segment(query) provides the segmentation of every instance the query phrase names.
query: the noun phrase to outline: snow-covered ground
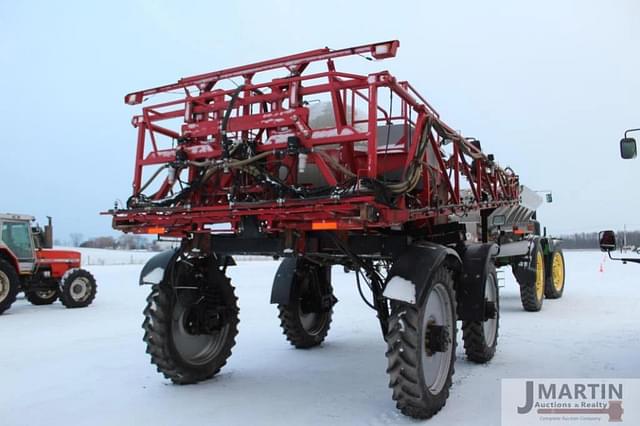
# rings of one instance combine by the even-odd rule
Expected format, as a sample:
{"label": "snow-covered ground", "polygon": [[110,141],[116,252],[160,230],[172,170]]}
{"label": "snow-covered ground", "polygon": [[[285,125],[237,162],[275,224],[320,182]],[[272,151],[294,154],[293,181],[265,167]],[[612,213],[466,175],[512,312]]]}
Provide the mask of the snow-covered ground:
{"label": "snow-covered ground", "polygon": [[145,250],[133,250],[129,251],[121,250],[113,250],[92,248],[60,247],[60,249],[78,251],[82,254],[82,266],[101,265],[130,265],[134,264],[143,265],[151,257],[156,253]]}
{"label": "snow-covered ground", "polygon": [[[244,262],[231,269],[241,308],[240,332],[230,362],[215,379],[197,385],[175,386],[156,373],[145,352],[140,325],[148,288],[135,285],[141,265],[88,265],[98,280],[99,290],[95,303],[87,309],[65,310],[60,303],[45,307],[32,306],[21,297],[0,319],[0,425],[89,425],[296,424],[416,424],[396,411],[387,384],[385,348],[375,316],[359,299],[351,274],[344,274],[340,268],[334,269],[334,286],[340,302],[336,305],[333,325],[326,344],[313,350],[295,350],[287,344],[280,331],[275,308],[268,303],[276,262]],[[498,425],[500,421],[500,379],[530,377],[640,377],[640,283],[637,279],[640,265],[624,265],[607,260],[601,273],[602,252],[570,252],[566,254],[567,282],[564,298],[546,301],[541,313],[527,313],[521,309],[517,286],[507,269],[501,297],[501,322],[498,354],[490,364],[481,366],[466,362],[459,344],[452,392],[445,408],[426,425]]]}

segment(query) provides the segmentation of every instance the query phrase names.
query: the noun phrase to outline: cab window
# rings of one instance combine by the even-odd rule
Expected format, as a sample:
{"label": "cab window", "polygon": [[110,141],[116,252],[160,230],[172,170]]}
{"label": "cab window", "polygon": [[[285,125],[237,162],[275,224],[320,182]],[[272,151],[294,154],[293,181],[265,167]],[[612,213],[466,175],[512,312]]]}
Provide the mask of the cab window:
{"label": "cab window", "polygon": [[2,242],[9,247],[9,248],[19,260],[28,260],[33,259],[33,244],[29,230],[29,223],[22,223],[4,222],[2,225]]}

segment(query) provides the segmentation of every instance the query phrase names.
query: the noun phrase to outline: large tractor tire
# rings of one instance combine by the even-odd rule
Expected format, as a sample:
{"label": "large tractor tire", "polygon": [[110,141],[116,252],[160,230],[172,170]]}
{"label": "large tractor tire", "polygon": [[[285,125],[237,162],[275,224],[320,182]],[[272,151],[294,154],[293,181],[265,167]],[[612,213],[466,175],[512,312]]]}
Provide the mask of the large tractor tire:
{"label": "large tractor tire", "polygon": [[332,321],[333,307],[336,301],[331,285],[324,276],[326,272],[324,268],[309,262],[300,262],[294,276],[294,280],[291,291],[290,301],[286,304],[278,304],[279,317],[283,333],[292,346],[298,349],[307,349],[320,345],[326,338]]}
{"label": "large tractor tire", "polygon": [[15,300],[19,291],[19,277],[13,266],[4,259],[0,258],[0,314],[9,309]]}
{"label": "large tractor tire", "polygon": [[545,288],[545,273],[544,256],[540,242],[537,238],[533,243],[534,245],[529,262],[529,267],[525,269],[517,265],[513,265],[513,272],[520,286],[520,293],[522,306],[527,311],[533,312],[540,311],[543,305]]}
{"label": "large tractor tire", "polygon": [[463,321],[462,327],[464,347],[467,358],[472,362],[481,363],[486,363],[494,357],[497,345],[499,324],[499,290],[496,270],[494,265],[490,263],[485,286],[485,306],[486,314],[488,319],[484,321]]}
{"label": "large tractor tire", "polygon": [[456,309],[452,274],[446,267],[440,267],[430,278],[424,289],[426,295],[416,305],[400,302],[393,302],[388,332],[385,339],[389,348],[386,354],[388,361],[388,372],[396,406],[403,414],[420,419],[430,418],[444,406],[448,397],[454,371],[456,340]]}
{"label": "large tractor tire", "polygon": [[546,264],[546,274],[545,297],[549,299],[557,299],[562,297],[565,284],[565,265],[563,253],[560,248],[557,248],[549,254],[548,258],[549,260]]}
{"label": "large tractor tire", "polygon": [[80,308],[89,306],[93,301],[97,292],[97,285],[95,279],[91,273],[83,269],[75,268],[67,271],[60,280],[60,300],[63,305],[68,308]]}
{"label": "large tractor tire", "polygon": [[58,299],[59,295],[58,289],[48,289],[50,290],[45,290],[25,291],[25,297],[31,304],[39,306],[44,305],[49,305],[53,303]]}
{"label": "large tractor tire", "polygon": [[[145,332],[143,339],[147,346],[147,352],[159,372],[176,384],[191,384],[210,379],[219,372],[231,355],[238,329],[238,312],[237,299],[230,281],[218,268],[215,263],[206,261],[200,263],[196,261],[193,268],[185,262],[177,262],[169,276],[174,277],[158,285],[154,285],[147,299],[148,304],[144,312],[145,319],[142,325]],[[181,285],[188,288],[180,289]]]}

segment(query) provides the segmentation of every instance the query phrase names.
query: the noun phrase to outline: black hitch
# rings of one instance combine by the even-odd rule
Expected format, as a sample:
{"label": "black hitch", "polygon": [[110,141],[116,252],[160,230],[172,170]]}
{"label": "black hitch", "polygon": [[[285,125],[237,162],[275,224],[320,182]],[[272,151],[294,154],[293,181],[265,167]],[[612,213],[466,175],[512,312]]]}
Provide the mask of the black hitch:
{"label": "black hitch", "polygon": [[425,348],[428,355],[432,355],[437,352],[446,352],[451,342],[451,339],[448,331],[445,326],[433,325],[428,325],[426,334],[425,343]]}
{"label": "black hitch", "polygon": [[497,306],[495,302],[491,301],[489,301],[485,299],[485,311],[484,318],[485,316],[485,321],[491,319],[496,319],[497,315]]}
{"label": "black hitch", "polygon": [[302,312],[306,314],[311,313],[324,313],[329,312],[338,301],[338,299],[332,294],[326,294],[319,297],[316,295],[308,295],[308,297],[303,296],[300,305]]}
{"label": "black hitch", "polygon": [[323,312],[329,312],[338,301],[338,300],[333,294],[329,294],[327,295],[323,295],[321,301],[321,308]]}
{"label": "black hitch", "polygon": [[228,321],[229,316],[228,309],[224,307],[207,308],[206,306],[199,305],[195,305],[190,308],[190,311],[186,317],[184,326],[186,331],[190,334],[195,335],[210,335],[222,329]]}

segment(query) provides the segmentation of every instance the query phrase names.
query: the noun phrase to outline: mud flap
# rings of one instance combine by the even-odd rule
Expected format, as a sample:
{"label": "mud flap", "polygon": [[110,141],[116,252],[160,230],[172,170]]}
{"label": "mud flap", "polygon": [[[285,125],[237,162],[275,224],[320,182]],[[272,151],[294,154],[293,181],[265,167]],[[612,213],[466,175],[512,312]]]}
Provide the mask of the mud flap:
{"label": "mud flap", "polygon": [[[543,238],[536,238],[531,245],[529,253],[525,256],[514,258],[515,261],[512,265],[513,274],[520,285],[526,282],[534,282],[536,278],[536,262],[533,254],[538,246],[539,244],[543,252],[543,256],[547,261],[547,256],[545,255],[545,251],[551,249],[552,251],[555,246],[552,241],[549,246],[549,239]],[[526,266],[521,266],[521,263],[526,263]]]}
{"label": "mud flap", "polygon": [[[274,278],[270,301],[271,304],[288,304],[291,298],[292,289],[295,281],[295,273],[298,268],[304,268],[304,259],[297,257],[284,258],[281,263]],[[329,284],[328,286],[322,286],[330,288],[331,278],[331,266],[325,266],[321,268],[323,272],[321,275],[324,279],[324,283]]]}
{"label": "mud flap", "polygon": [[[169,266],[175,262],[179,254],[179,249],[171,249],[162,252],[149,259],[140,272],[139,285],[155,285],[160,283],[165,280],[166,272],[169,268]],[[232,266],[237,265],[231,256],[222,256],[217,258],[218,266]]]}
{"label": "mud flap", "polygon": [[457,316],[459,320],[476,321],[482,321],[486,320],[485,298],[485,289],[489,267],[493,257],[497,251],[497,246],[491,242],[484,244],[475,244],[466,246],[465,251],[461,253],[462,261],[462,270],[456,282]]}

